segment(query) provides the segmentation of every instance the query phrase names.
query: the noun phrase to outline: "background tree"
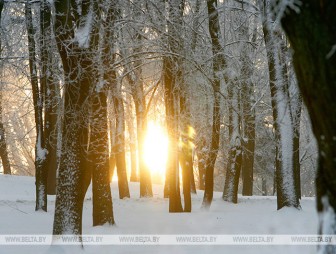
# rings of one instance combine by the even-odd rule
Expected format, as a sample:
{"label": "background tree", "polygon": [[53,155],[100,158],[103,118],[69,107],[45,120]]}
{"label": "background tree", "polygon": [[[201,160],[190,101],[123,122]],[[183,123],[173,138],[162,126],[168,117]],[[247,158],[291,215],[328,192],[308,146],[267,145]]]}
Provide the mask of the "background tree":
{"label": "background tree", "polygon": [[38,78],[37,74],[38,64],[36,58],[36,45],[34,37],[35,33],[33,25],[33,19],[31,7],[31,3],[26,2],[25,7],[25,12],[27,29],[28,37],[29,59],[30,76],[32,88],[34,106],[35,118],[36,134],[35,157],[35,166],[36,188],[36,210],[42,210],[47,211],[47,181],[48,173],[45,162],[46,162],[46,154],[44,137],[43,118],[43,100],[41,92],[43,88],[39,86]]}
{"label": "background tree", "polygon": [[269,3],[265,1],[259,4],[262,10],[263,20],[263,27],[264,37],[267,54],[269,70],[269,77],[272,103],[275,137],[277,143],[276,150],[276,166],[275,173],[278,209],[280,209],[285,206],[292,206],[298,208],[300,207],[298,194],[295,187],[297,184],[294,179],[298,180],[295,176],[293,158],[293,139],[294,133],[291,112],[290,102],[288,90],[289,88],[287,73],[287,68],[284,57],[285,51],[284,53],[283,41],[284,39],[276,24],[273,24],[272,17],[270,11],[267,11],[269,7]]}
{"label": "background tree", "polygon": [[[206,157],[205,172],[205,188],[202,206],[207,209],[210,207],[212,201],[213,195],[214,175],[214,169],[219,147],[220,125],[220,91],[221,83],[225,79],[224,74],[225,75],[223,71],[226,66],[226,62],[223,53],[223,49],[220,42],[220,30],[218,13],[217,6],[218,5],[217,0],[207,0],[207,5],[210,37],[211,37],[213,60],[213,79],[212,84],[214,100],[213,105],[213,115],[211,143],[209,153]],[[226,78],[226,82],[228,81]]]}
{"label": "background tree", "polygon": [[[2,161],[2,165],[4,174],[11,174],[11,168],[8,156],[7,143],[6,144],[5,129],[3,124],[3,120],[2,113],[3,115],[2,104],[3,103],[2,96],[3,84],[1,84],[0,91],[0,156]],[[4,1],[2,0],[0,2],[0,58],[1,56],[2,46],[1,42],[2,38],[2,31],[1,20],[4,3]],[[1,63],[1,68],[3,68],[2,64]]]}

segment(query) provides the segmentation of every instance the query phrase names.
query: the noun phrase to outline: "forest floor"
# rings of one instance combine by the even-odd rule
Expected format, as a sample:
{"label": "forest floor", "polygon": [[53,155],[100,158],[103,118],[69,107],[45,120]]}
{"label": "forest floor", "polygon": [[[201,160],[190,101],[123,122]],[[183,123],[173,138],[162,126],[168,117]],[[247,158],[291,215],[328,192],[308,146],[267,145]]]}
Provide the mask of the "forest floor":
{"label": "forest floor", "polygon": [[[202,211],[201,206],[203,192],[199,191],[192,198],[193,209],[191,213],[168,213],[168,200],[163,198],[163,187],[159,185],[153,185],[154,198],[139,199],[139,183],[130,183],[131,198],[122,200],[118,199],[118,190],[116,181],[111,184],[112,189],[114,213],[116,225],[110,226],[92,227],[92,202],[90,189],[85,199],[83,215],[83,235],[117,235],[118,237],[128,235],[138,236],[147,235],[151,239],[166,235],[176,236],[183,235],[197,236],[193,240],[196,244],[178,244],[168,245],[158,244],[153,246],[142,244],[133,245],[124,243],[110,245],[94,244],[84,244],[84,248],[74,247],[24,244],[12,246],[3,244],[9,235],[23,235],[27,236],[50,235],[52,231],[55,200],[55,196],[48,196],[48,212],[35,212],[35,189],[34,178],[30,177],[8,176],[0,175],[0,254],[61,253],[154,253],[171,253],[175,254],[186,253],[224,253],[228,254],[251,253],[294,253],[316,253],[316,245],[294,245],[290,244],[280,245],[268,244],[256,245],[259,238],[252,238],[252,243],[243,245],[234,244],[222,245],[219,237],[214,245],[210,236],[224,235],[228,236],[265,235],[265,239],[273,235],[316,235],[318,218],[315,208],[315,198],[303,198],[301,202],[302,210],[287,208],[277,211],[275,197],[245,197],[239,196],[239,204],[225,203],[221,198],[221,193],[215,193],[213,204],[209,211]],[[201,243],[204,239],[208,243]]]}

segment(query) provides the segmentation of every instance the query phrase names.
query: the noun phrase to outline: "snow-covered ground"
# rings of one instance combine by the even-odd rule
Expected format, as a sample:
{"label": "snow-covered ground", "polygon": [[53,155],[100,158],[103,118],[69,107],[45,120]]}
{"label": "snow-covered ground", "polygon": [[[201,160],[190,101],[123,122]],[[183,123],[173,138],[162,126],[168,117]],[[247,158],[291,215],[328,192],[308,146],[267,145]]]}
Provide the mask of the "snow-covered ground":
{"label": "snow-covered ground", "polygon": [[[315,201],[311,198],[304,198],[301,203],[302,211],[286,208],[279,211],[276,210],[276,199],[272,197],[239,197],[239,204],[232,204],[225,202],[221,199],[221,193],[215,193],[214,201],[209,211],[200,210],[203,193],[199,190],[197,195],[193,195],[193,210],[191,214],[187,213],[168,214],[168,200],[163,198],[162,186],[154,185],[154,198],[139,199],[139,184],[130,183],[131,198],[123,200],[118,199],[118,192],[117,183],[113,182],[112,186],[113,203],[116,226],[92,227],[92,206],[91,193],[87,194],[84,205],[83,224],[83,234],[144,235],[169,235],[174,234],[189,235],[223,235],[258,234],[267,235],[308,234],[314,235],[317,231],[317,214],[315,210]],[[8,176],[0,175],[0,235],[22,234],[27,235],[50,234],[52,231],[55,197],[48,195],[48,212],[35,212],[35,191],[34,178],[30,177]],[[235,253],[284,253],[288,254],[295,253],[316,253],[316,246],[278,245],[266,245],[262,246],[252,245],[237,246],[233,245],[168,245],[147,246],[113,245],[104,246],[98,245],[84,246],[84,250],[74,247],[55,246],[51,248],[47,246],[8,246],[0,245],[0,254],[43,253],[92,253],[96,254],[105,253],[191,253],[195,254],[204,253],[224,253],[228,254]]]}

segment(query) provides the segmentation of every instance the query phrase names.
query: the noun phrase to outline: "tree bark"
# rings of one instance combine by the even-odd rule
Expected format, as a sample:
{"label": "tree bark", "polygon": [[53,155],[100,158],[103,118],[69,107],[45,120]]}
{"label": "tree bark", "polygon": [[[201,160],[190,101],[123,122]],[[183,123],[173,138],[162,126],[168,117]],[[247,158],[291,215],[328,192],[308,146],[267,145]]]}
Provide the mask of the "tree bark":
{"label": "tree bark", "polygon": [[47,182],[47,194],[52,195],[56,195],[56,174],[58,162],[57,161],[57,150],[58,130],[57,121],[58,107],[60,99],[58,84],[53,79],[52,53],[53,49],[53,43],[51,35],[52,32],[51,27],[51,7],[49,1],[42,1],[40,8],[40,29],[41,37],[40,41],[41,55],[41,72],[40,76],[41,94],[44,98],[44,134],[44,139],[46,152],[45,165],[48,171]]}
{"label": "tree bark", "polygon": [[[11,167],[8,154],[6,138],[5,132],[5,128],[3,123],[2,112],[3,112],[2,107],[2,88],[0,88],[0,156],[2,161],[3,173],[6,174],[11,174]],[[0,11],[1,13],[1,9]]]}
{"label": "tree bark", "polygon": [[126,197],[130,197],[126,168],[125,145],[125,115],[122,94],[118,83],[116,70],[110,66],[115,60],[114,43],[115,45],[114,25],[119,11],[116,1],[113,0],[106,13],[107,19],[104,24],[105,28],[104,49],[104,59],[103,59],[104,75],[103,73],[104,81],[108,83],[108,89],[110,89],[114,108],[115,120],[115,129],[116,133],[111,135],[115,137],[114,143],[112,147],[112,152],[113,154],[110,159],[110,175],[112,180],[112,174],[114,167],[113,159],[115,158],[115,163],[117,170],[118,178],[119,198],[122,199]]}
{"label": "tree bark", "polygon": [[293,164],[293,126],[288,93],[288,79],[286,76],[286,64],[283,60],[283,39],[280,32],[273,25],[271,30],[271,20],[267,12],[266,2],[265,1],[259,4],[263,12],[263,29],[269,68],[269,76],[273,114],[274,127],[276,146],[276,166],[275,173],[277,196],[277,209],[287,206],[298,208],[300,208],[299,199],[295,190],[295,180]]}
{"label": "tree bark", "polygon": [[225,182],[223,194],[223,200],[234,203],[238,203],[238,195],[239,179],[241,170],[242,162],[242,151],[240,130],[239,111],[239,102],[238,92],[237,88],[232,86],[232,83],[228,90],[229,98],[232,100],[229,104],[229,136],[230,144],[229,153],[229,157],[227,166]]}
{"label": "tree bark", "polygon": [[[243,82],[241,91],[242,111],[242,133],[243,137],[242,148],[243,153],[242,156],[242,178],[243,182],[242,195],[245,196],[253,196],[253,177],[254,167],[255,145],[255,138],[256,134],[255,125],[255,100],[253,95],[254,91],[254,86],[253,82],[251,78],[254,71],[253,67],[254,63],[250,56],[251,52],[253,53],[256,50],[248,44],[244,44],[242,52],[242,68]],[[248,27],[246,23],[242,28],[243,38],[248,41],[250,40],[249,38]],[[252,42],[255,43],[257,35],[257,30],[255,27],[252,37]],[[245,13],[244,19],[249,16]]]}
{"label": "tree bark", "polygon": [[115,150],[116,166],[118,177],[119,198],[122,199],[126,197],[130,197],[129,189],[128,184],[126,166],[125,141],[125,115],[123,101],[121,93],[117,87],[113,85],[112,92],[112,98],[114,106],[115,111],[116,123],[116,131]]}
{"label": "tree bark", "polygon": [[107,104],[107,90],[105,85],[105,88],[95,88],[92,97],[93,97],[91,105],[92,113],[92,120],[90,126],[90,142],[89,155],[90,163],[92,166],[92,173],[93,217],[93,226],[108,224],[114,224],[114,220],[112,206],[112,200],[110,187],[109,168],[109,156],[108,133]]}
{"label": "tree bark", "polygon": [[[4,128],[2,113],[3,115],[2,100],[2,90],[3,88],[1,86],[0,91],[0,156],[2,161],[3,173],[6,174],[11,174],[11,168],[8,153],[6,140],[5,131],[5,126]],[[0,22],[1,20],[3,7],[4,5],[4,0],[0,0]],[[0,49],[1,51],[2,45],[2,39],[0,36]],[[0,30],[2,31],[1,25],[1,21],[0,24]],[[1,56],[1,52],[0,51],[0,56]]]}
{"label": "tree bark", "polygon": [[42,95],[38,84],[37,71],[36,50],[36,45],[34,37],[33,19],[32,15],[31,4],[27,2],[25,5],[26,22],[28,37],[29,64],[30,70],[30,76],[32,88],[34,109],[35,115],[36,134],[35,157],[35,162],[36,194],[36,206],[35,210],[40,210],[47,211],[47,178],[48,174],[45,162],[46,162],[46,154],[44,138],[43,129],[43,117],[42,119],[43,102]]}
{"label": "tree bark", "polygon": [[[336,90],[336,56],[335,52],[336,30],[335,24],[336,22],[336,2],[331,0],[319,1],[307,0],[302,3],[299,8],[301,11],[297,12],[290,8],[287,8],[282,19],[282,24],[294,51],[293,60],[295,70],[302,96],[308,109],[312,122],[313,131],[318,143],[319,153],[319,159],[316,183],[317,199],[317,209],[319,213],[319,234],[326,234],[331,235],[336,233],[336,187],[334,179],[336,179],[336,104],[335,98]],[[328,254],[335,253],[336,249],[335,245],[321,245],[319,248],[319,253]]]}
{"label": "tree bark", "polygon": [[[89,116],[88,109],[88,96],[92,80],[90,67],[92,69],[94,49],[91,48],[94,41],[90,41],[89,48],[83,47],[74,38],[75,29],[74,25],[81,26],[87,22],[86,18],[91,8],[88,1],[82,2],[82,12],[80,16],[77,12],[76,4],[74,0],[69,0],[65,2],[59,1],[55,1],[55,29],[57,45],[62,61],[64,73],[64,112],[62,128],[62,144],[58,178],[53,231],[54,235],[70,234],[71,235],[82,235],[82,213],[85,194],[92,173],[89,166],[87,150],[88,148],[88,120]],[[84,73],[80,70],[88,70]]]}
{"label": "tree bark", "polygon": [[203,200],[202,207],[206,209],[209,209],[211,205],[213,197],[214,176],[214,169],[219,147],[220,131],[220,120],[221,116],[220,109],[220,90],[221,82],[224,78],[223,71],[225,67],[226,63],[223,53],[223,49],[220,43],[220,30],[218,13],[217,6],[217,0],[207,0],[207,5],[209,24],[209,31],[211,39],[212,46],[213,62],[213,74],[214,76],[212,84],[213,88],[214,103],[213,104],[213,115],[212,132],[211,145],[209,153],[206,158],[205,171],[205,188]]}

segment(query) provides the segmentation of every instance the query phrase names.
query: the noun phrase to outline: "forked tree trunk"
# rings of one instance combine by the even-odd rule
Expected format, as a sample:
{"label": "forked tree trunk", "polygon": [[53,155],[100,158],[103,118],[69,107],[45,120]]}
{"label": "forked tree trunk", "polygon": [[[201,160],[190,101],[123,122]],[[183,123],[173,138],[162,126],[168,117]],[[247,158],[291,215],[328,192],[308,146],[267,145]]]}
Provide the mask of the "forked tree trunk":
{"label": "forked tree trunk", "polygon": [[[297,12],[290,8],[286,9],[282,18],[282,24],[294,51],[293,61],[299,87],[309,112],[312,122],[313,131],[318,143],[319,153],[319,159],[316,183],[317,201],[317,209],[319,213],[319,234],[323,234],[332,235],[336,234],[336,186],[335,182],[336,176],[336,104],[335,96],[336,92],[336,55],[335,51],[336,31],[336,2],[332,0],[319,1],[307,0],[298,7],[301,11]],[[336,253],[336,245],[319,245],[319,253],[324,254]]]}

